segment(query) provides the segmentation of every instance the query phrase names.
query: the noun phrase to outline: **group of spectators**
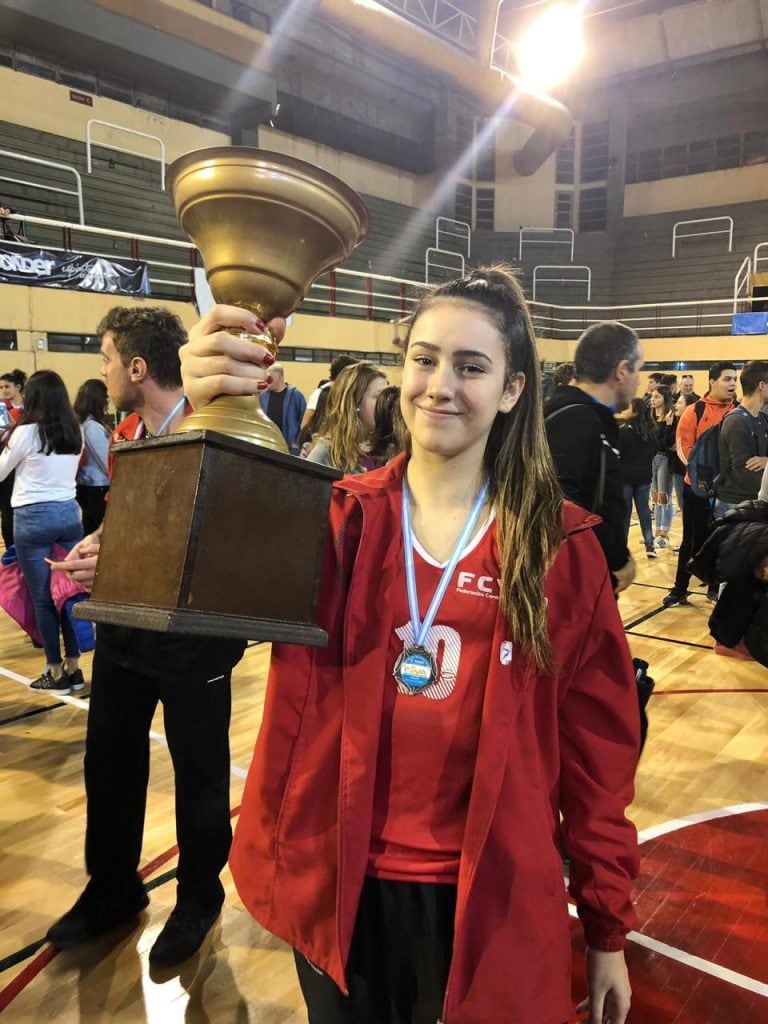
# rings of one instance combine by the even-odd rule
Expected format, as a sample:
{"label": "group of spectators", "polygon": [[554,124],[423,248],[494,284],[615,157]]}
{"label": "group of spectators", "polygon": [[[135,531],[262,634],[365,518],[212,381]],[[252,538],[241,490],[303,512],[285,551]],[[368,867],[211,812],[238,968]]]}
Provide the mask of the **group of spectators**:
{"label": "group of spectators", "polygon": [[[43,673],[30,684],[32,689],[56,694],[84,688],[84,681],[79,666],[80,651],[74,625],[51,590],[50,558],[55,545],[67,552],[83,537],[83,531],[97,529],[103,518],[108,484],[108,453],[110,433],[106,387],[101,379],[86,380],[79,389],[73,406],[61,376],[50,370],[41,370],[28,377],[23,370],[14,369],[0,375],[0,510],[4,548],[3,565],[19,564],[33,605],[37,630],[47,659]],[[61,639],[66,653],[62,662]]]}
{"label": "group of spectators", "polygon": [[[768,475],[768,433],[762,408],[768,393],[768,361],[752,361],[741,371],[742,402],[735,406],[737,371],[731,363],[714,364],[704,398],[693,393],[693,379],[655,379],[644,397],[637,397],[643,354],[636,334],[622,323],[598,323],[582,334],[572,363],[557,368],[558,387],[543,409],[533,336],[521,290],[506,272],[476,271],[420,306],[421,331],[404,373],[403,398],[374,363],[338,356],[308,402],[269,355],[262,360],[261,402],[294,455],[356,475],[381,468],[370,487],[386,491],[387,517],[399,524],[389,492],[409,501],[402,452],[409,451],[408,486],[419,492],[415,528],[436,536],[456,519],[470,490],[476,507],[487,491],[473,495],[479,473],[490,472],[494,490],[473,567],[459,577],[475,580],[484,599],[499,585],[523,636],[540,638],[541,623],[551,620],[565,642],[575,644],[570,586],[588,586],[597,610],[584,615],[574,655],[592,660],[576,672],[574,715],[555,716],[580,744],[578,716],[597,703],[621,734],[621,806],[628,802],[637,747],[634,679],[613,597],[631,584],[636,572],[628,541],[632,503],[638,511],[648,557],[670,545],[674,494],[683,520],[677,579],[665,605],[686,603],[691,558],[703,549],[709,583],[723,583],[721,549],[731,560],[742,529],[761,558],[740,595],[751,611],[738,628],[732,614],[724,615],[730,639],[749,640],[765,608],[768,547],[768,484],[756,498]],[[246,647],[240,640],[175,635],[100,625],[94,654],[85,757],[87,886],[73,907],[50,928],[47,938],[60,947],[75,946],[135,917],[149,902],[138,869],[148,782],[149,728],[160,701],[175,774],[178,865],[176,905],[149,953],[151,965],[181,964],[198,950],[221,910],[224,894],[219,877],[230,848],[229,741],[231,673]],[[109,478],[107,395],[125,418],[111,435],[113,442],[174,431],[187,413],[178,354],[187,337],[179,320],[162,308],[115,308],[99,324],[104,381],[85,381],[72,407],[60,376],[44,369],[26,380],[19,370],[2,376],[5,417],[0,478],[14,473],[6,547],[13,546],[34,598],[46,654],[46,670],[32,687],[63,695],[84,686],[76,643],[50,597],[51,566],[90,587],[100,545],[100,525]],[[488,665],[488,692],[502,702],[529,691],[542,703],[537,714],[549,715],[549,687],[497,686],[496,679],[522,665],[492,602],[483,600],[488,619],[457,612],[456,628],[494,629],[501,646]],[[697,440],[718,426],[718,464],[712,494],[702,495],[689,465]],[[579,847],[579,815],[597,813],[580,793],[565,820],[576,855],[575,888],[587,891],[589,855]],[[240,345],[221,325],[250,329],[244,310],[225,309],[232,321],[203,319],[197,329],[204,353],[211,344]],[[452,474],[431,475],[445,455],[440,446],[464,444],[474,461],[458,490]],[[615,910],[604,917],[622,928],[606,937],[593,921],[594,957],[613,957],[630,920]],[[296,954],[303,991],[322,984],[321,1000],[338,997],[329,976]],[[617,756],[612,736],[609,753],[594,750],[595,730],[584,726],[590,761],[606,772]],[[624,964],[614,957],[605,989],[625,1001]],[[365,555],[371,593],[378,593],[383,553]],[[548,766],[555,772],[547,791],[568,793],[567,765]],[[474,639],[473,673],[488,660],[488,635]],[[530,664],[540,673],[550,673],[551,650],[539,646]],[[354,516],[340,526],[339,552],[358,535]],[[559,584],[544,598],[543,580],[556,555]],[[451,515],[420,515],[436,497],[450,504]],[[315,696],[299,704],[332,716],[332,702]],[[421,575],[443,569],[414,546]],[[521,788],[516,813],[524,818],[533,796]],[[541,881],[537,855],[526,868],[534,889]],[[490,539],[498,510],[503,559]],[[520,857],[518,824],[503,840]],[[282,648],[274,672],[301,656]],[[252,349],[244,341],[239,359],[251,374]],[[328,725],[330,757],[338,762],[335,726]],[[349,567],[340,565],[328,587],[350,579]],[[513,800],[522,770],[504,776]],[[582,509],[561,509],[559,488]],[[609,680],[622,720],[602,691]],[[570,701],[572,680],[552,679]],[[340,638],[318,659],[338,657]],[[485,866],[490,902],[497,878]],[[407,660],[422,653],[419,643],[402,651]],[[52,562],[54,542],[70,555]],[[285,762],[266,781],[285,777]],[[546,433],[559,487],[543,442]],[[587,529],[592,526],[610,571]],[[389,543],[369,532],[365,543]],[[296,715],[275,735],[288,735]],[[577,782],[585,784],[582,754]]]}
{"label": "group of spectators", "polygon": [[[546,407],[546,428],[565,495],[601,515],[603,522],[596,528],[620,592],[636,574],[628,543],[633,508],[637,516],[647,559],[657,559],[659,549],[670,548],[670,532],[675,512],[681,517],[682,536],[676,549],[677,563],[674,584],[662,601],[664,608],[687,604],[692,570],[706,583],[708,600],[732,603],[735,590],[722,587],[734,575],[711,557],[703,560],[697,557],[718,524],[725,525],[716,535],[723,539],[732,525],[749,517],[751,523],[761,523],[768,499],[768,360],[749,360],[739,372],[734,363],[719,360],[710,367],[705,395],[695,393],[693,374],[650,373],[645,395],[636,396],[642,353],[634,332],[620,324],[600,324],[588,329],[578,344],[574,363],[561,364],[555,371],[556,390]],[[753,558],[738,563],[741,575],[747,565],[752,605],[761,602],[763,574],[761,546],[752,544]],[[733,631],[716,631],[723,607],[713,615],[713,635],[733,637]],[[752,542],[760,527],[752,525]]]}

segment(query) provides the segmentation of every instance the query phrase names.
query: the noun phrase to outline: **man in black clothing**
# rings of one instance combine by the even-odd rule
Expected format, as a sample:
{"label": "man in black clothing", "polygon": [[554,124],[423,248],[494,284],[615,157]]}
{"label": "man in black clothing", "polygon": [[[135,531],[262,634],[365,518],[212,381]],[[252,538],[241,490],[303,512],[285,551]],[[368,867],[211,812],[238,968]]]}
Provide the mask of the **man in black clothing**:
{"label": "man in black clothing", "polygon": [[[231,702],[231,671],[244,652],[244,641],[176,635],[100,624],[94,654],[84,769],[87,803],[85,854],[89,883],[73,907],[48,930],[47,938],[55,945],[68,948],[90,940],[117,925],[134,920],[149,901],[139,871],[149,773],[149,731],[158,702],[162,703],[166,737],[174,766],[178,852],[177,904],[149,953],[151,965],[166,967],[181,963],[197,951],[219,914],[225,896],[219,875],[226,862],[231,842],[229,797],[230,765],[228,736]],[[99,326],[104,376],[111,400],[119,410],[133,413],[117,428],[115,440],[137,439],[174,430],[186,416],[178,351],[187,338],[180,320],[167,310],[154,308],[116,308],[110,311]],[[91,535],[74,548],[68,560],[55,564],[87,587],[93,576],[99,545],[98,535]],[[137,523],[136,530],[151,529],[151,524]]]}
{"label": "man in black clothing", "polygon": [[745,501],[756,500],[760,488],[763,472],[768,462],[768,418],[765,411],[768,400],[768,360],[753,360],[744,365],[740,377],[743,398],[740,405],[726,416],[721,425],[719,437],[719,475],[715,483],[716,498],[714,514],[716,519],[721,519],[729,509]]}
{"label": "man in black clothing", "polygon": [[567,498],[601,516],[603,520],[594,531],[605,553],[618,593],[630,585],[635,577],[635,565],[626,543],[625,520],[626,511],[618,450],[618,427],[613,414],[627,407],[637,390],[643,358],[637,335],[628,327],[616,321],[594,324],[584,332],[578,343],[574,358],[576,384],[559,388],[545,408],[545,426],[558,477]]}

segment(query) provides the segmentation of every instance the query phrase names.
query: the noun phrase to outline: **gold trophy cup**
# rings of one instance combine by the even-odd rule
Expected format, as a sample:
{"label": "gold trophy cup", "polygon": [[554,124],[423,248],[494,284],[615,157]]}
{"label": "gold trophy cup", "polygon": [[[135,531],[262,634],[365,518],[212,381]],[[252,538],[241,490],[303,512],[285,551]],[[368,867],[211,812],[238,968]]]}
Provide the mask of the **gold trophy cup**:
{"label": "gold trophy cup", "polygon": [[[258,398],[221,396],[187,418],[178,434],[119,445],[115,452],[112,484],[92,599],[77,606],[79,615],[94,621],[164,631],[315,644],[326,643],[326,634],[314,621],[332,484],[341,474],[288,455],[283,436],[263,411]],[[180,223],[200,251],[215,301],[245,308],[265,322],[292,313],[317,277],[341,263],[370,230],[368,210],[354,191],[330,174],[295,158],[245,147],[220,147],[189,153],[170,165],[169,179]],[[245,336],[277,353],[274,341],[267,332]]]}

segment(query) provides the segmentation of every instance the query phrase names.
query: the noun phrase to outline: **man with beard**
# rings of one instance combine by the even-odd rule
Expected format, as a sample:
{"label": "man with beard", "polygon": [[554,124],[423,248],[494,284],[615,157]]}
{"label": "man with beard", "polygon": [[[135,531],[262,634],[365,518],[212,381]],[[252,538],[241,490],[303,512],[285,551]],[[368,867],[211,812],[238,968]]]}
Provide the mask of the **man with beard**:
{"label": "man with beard", "polygon": [[[149,772],[149,731],[158,702],[162,703],[166,737],[174,766],[178,852],[177,903],[149,953],[151,965],[166,967],[183,962],[197,951],[219,914],[225,896],[219,875],[226,862],[231,841],[229,804],[231,673],[244,651],[244,641],[171,634],[100,624],[94,654],[84,769],[87,803],[85,854],[89,882],[73,907],[48,930],[47,937],[55,945],[66,948],[86,942],[117,926],[135,920],[149,901],[138,870],[142,844]],[[105,316],[98,328],[103,362],[102,371],[111,401],[118,410],[130,413],[113,434],[113,443],[169,433],[178,428],[189,410],[183,396],[178,350],[187,338],[179,318],[160,307],[115,308]],[[89,589],[93,577],[100,541],[98,533],[84,539],[66,561],[54,564]],[[137,532],[153,525],[136,521]]]}
{"label": "man with beard", "polygon": [[626,542],[625,521],[626,513],[618,448],[618,426],[613,415],[627,407],[637,390],[643,357],[638,338],[632,329],[619,322],[603,322],[591,326],[580,337],[574,357],[575,384],[560,387],[545,407],[545,427],[557,474],[566,497],[601,516],[602,522],[595,527],[595,533],[604,551],[618,593],[630,586],[635,576],[635,564]]}

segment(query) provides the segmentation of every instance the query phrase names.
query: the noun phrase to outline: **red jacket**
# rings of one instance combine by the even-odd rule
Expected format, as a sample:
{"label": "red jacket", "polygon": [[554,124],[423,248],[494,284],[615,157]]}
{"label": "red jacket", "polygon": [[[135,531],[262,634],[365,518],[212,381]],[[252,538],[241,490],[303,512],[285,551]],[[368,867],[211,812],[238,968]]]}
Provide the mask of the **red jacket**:
{"label": "red jacket", "polygon": [[[501,665],[501,644],[510,640],[505,618],[497,616],[485,694],[482,725],[459,874],[454,950],[443,1015],[444,1024],[560,1024],[571,1017],[571,943],[559,843],[561,836],[571,856],[571,888],[591,947],[620,950],[635,920],[629,891],[639,865],[635,830],[624,815],[631,798],[639,744],[638,706],[633,669],[602,551],[590,528],[598,518],[566,503],[563,517],[568,535],[546,580],[550,627],[560,678],[540,676],[515,651],[510,664]],[[393,625],[389,592],[403,555],[400,525],[401,482],[405,461],[402,457],[377,472],[343,479],[334,490],[330,521],[332,534],[321,581],[320,607],[330,643],[323,649],[274,644],[262,725],[249,773],[230,861],[242,902],[262,925],[300,951],[344,988],[344,972],[368,856],[383,687],[395,684],[385,675],[387,644]]]}

